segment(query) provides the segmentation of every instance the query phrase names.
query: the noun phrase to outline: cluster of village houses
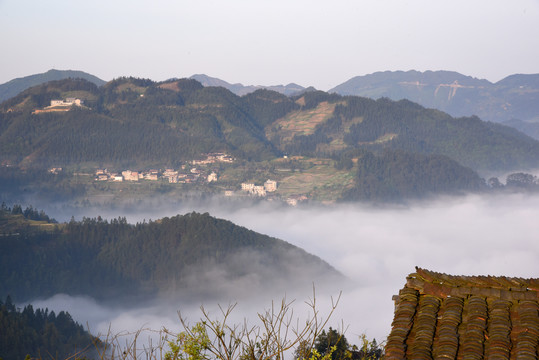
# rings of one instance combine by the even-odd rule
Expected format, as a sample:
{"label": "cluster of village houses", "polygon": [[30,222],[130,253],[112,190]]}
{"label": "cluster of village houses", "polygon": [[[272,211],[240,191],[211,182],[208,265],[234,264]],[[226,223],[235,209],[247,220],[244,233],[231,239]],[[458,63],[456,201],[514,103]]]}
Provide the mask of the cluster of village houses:
{"label": "cluster of village houses", "polygon": [[[156,181],[159,179],[164,179],[171,183],[192,183],[203,180],[209,183],[214,182],[218,180],[218,175],[215,171],[207,172],[193,167],[188,171],[183,171],[171,169],[166,169],[162,171],[154,169],[145,171],[141,171],[125,170],[121,172],[110,172],[106,169],[98,169],[95,174],[95,181],[111,181],[116,182],[145,180]],[[269,179],[262,185],[257,185],[253,183],[241,183],[241,190],[251,195],[265,197],[268,193],[277,191],[277,182]],[[224,153],[213,153],[206,154],[206,158],[201,160],[194,160],[190,161],[191,166],[202,165],[206,165],[218,162],[226,162],[231,163],[235,160],[231,156]],[[226,196],[231,196],[235,193],[232,190],[224,192]],[[186,166],[184,165],[181,170],[185,170]]]}
{"label": "cluster of village houses", "polygon": [[[218,180],[218,174],[214,171],[205,171],[192,167],[189,171],[185,170],[188,167],[184,165],[181,170],[176,170],[172,169],[139,171],[125,170],[121,172],[110,172],[106,169],[98,169],[95,174],[95,181],[109,181],[118,182],[131,181],[136,182],[143,180],[156,181],[160,179],[164,179],[170,183],[192,183],[203,180],[209,183],[214,182]],[[265,197],[270,193],[277,191],[277,181],[269,179],[261,185],[245,182],[241,184],[241,192],[252,196],[261,197]],[[231,156],[221,153],[207,154],[205,159],[201,160],[194,160],[189,163],[193,166],[196,165],[206,165],[218,162],[233,162],[234,160]],[[299,195],[286,198],[286,204],[294,206],[309,199],[304,195]],[[62,167],[49,168],[49,172],[56,174],[62,171]],[[224,196],[233,196],[237,195],[234,190],[226,190]]]}
{"label": "cluster of village houses", "polygon": [[[139,171],[125,170],[120,173],[112,173],[105,169],[98,169],[95,174],[95,181],[113,181],[117,182],[146,180],[155,181],[160,178],[168,180],[169,183],[192,183],[197,181],[202,177],[208,182],[213,182],[218,180],[217,172],[213,171],[205,175],[203,171],[193,167],[187,172],[182,172],[178,170],[170,169],[166,169],[162,171],[154,169],[146,171]],[[230,155],[223,153],[212,153],[206,154],[206,158],[202,160],[192,160],[190,165],[205,165],[217,162],[232,162],[235,160]],[[182,166],[182,170],[185,170],[186,166]]]}
{"label": "cluster of village houses", "polygon": [[[198,181],[203,175],[202,171],[195,168],[192,168],[189,173],[180,173],[180,171],[172,169],[166,169],[163,171],[153,169],[146,171],[139,171],[125,170],[120,173],[114,172],[110,172],[106,169],[98,169],[95,174],[95,181],[111,181],[116,182],[145,180],[156,181],[159,179],[165,179],[170,183],[192,183]],[[204,178],[208,182],[217,181],[217,173],[213,172],[213,171]]]}

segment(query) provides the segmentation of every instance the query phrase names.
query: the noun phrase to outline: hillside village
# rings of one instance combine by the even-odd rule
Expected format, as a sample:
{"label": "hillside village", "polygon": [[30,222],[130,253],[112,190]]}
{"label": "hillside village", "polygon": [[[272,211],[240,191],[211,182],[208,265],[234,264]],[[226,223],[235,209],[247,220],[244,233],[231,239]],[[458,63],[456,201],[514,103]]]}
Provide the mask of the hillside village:
{"label": "hillside village", "polygon": [[[110,171],[105,168],[100,168],[95,171],[94,181],[99,182],[117,182],[164,181],[171,184],[214,183],[219,181],[219,173],[215,170],[209,169],[205,166],[219,162],[232,163],[236,160],[231,156],[225,153],[210,153],[205,155],[205,158],[200,160],[192,160],[185,164],[179,169],[168,168],[164,169],[135,170],[127,169],[120,171]],[[224,191],[224,195],[228,197],[237,195],[235,190],[239,190],[244,194],[257,197],[266,197],[269,193],[273,193],[277,191],[277,181],[269,179],[262,184],[257,184],[250,182],[239,183],[235,189],[229,189]],[[57,174],[61,172],[62,168],[56,167],[48,169],[50,173]],[[291,205],[297,205],[298,199],[287,199],[286,202]],[[195,166],[202,166],[205,168],[198,168]]]}

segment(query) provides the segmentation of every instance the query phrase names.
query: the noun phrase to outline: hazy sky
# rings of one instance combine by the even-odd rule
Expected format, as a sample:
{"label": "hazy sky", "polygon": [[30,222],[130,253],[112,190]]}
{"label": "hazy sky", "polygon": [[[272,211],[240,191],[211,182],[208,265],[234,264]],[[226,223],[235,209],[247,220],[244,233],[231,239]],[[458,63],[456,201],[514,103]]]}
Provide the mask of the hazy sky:
{"label": "hazy sky", "polygon": [[107,81],[120,76],[144,77],[159,81],[174,77],[187,77],[199,73],[246,85],[267,85],[295,83],[327,90],[355,76],[386,70],[451,70],[495,82],[512,73],[539,73],[539,0],[409,0],[154,0],[105,0],[83,1],[49,0],[0,0],[0,84],[15,78],[47,71],[52,68],[86,71]]}

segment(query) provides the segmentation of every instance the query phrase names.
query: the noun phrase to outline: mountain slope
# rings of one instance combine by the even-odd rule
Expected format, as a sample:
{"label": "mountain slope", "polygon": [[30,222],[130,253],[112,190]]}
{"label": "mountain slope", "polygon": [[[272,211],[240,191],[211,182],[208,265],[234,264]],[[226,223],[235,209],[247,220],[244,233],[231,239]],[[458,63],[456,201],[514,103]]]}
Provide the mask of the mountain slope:
{"label": "mountain slope", "polygon": [[514,118],[526,121],[539,121],[539,74],[525,75],[512,75],[494,84],[486,80],[477,79],[454,72],[444,71],[429,71],[423,72],[413,71],[376,72],[369,75],[355,77],[328,91],[346,95],[364,96],[376,99],[386,97],[394,100],[407,99],[420,104],[428,108],[436,108],[456,117],[478,115],[482,120],[497,122],[503,122]]}
{"label": "mountain slope", "polygon": [[[0,244],[0,261],[3,265],[0,270],[0,295],[12,294],[20,300],[62,293],[73,295],[86,295],[102,299],[137,295],[146,297],[170,293],[186,297],[204,294],[208,296],[222,295],[226,293],[260,291],[266,288],[325,281],[329,279],[338,279],[342,276],[325,262],[286,242],[256,233],[227,221],[214,218],[207,214],[191,213],[133,225],[127,224],[125,219],[118,218],[109,222],[99,219],[84,219],[80,222],[72,221],[66,224],[60,224],[49,232],[23,226],[15,231],[0,231],[3,235]],[[0,216],[5,217],[21,216],[2,210]]]}
{"label": "mountain slope", "polygon": [[[37,167],[99,164],[117,167],[178,167],[181,163],[211,152],[226,152],[241,160],[256,161],[276,159],[284,154],[317,157],[339,156],[341,152],[359,149],[379,152],[385,148],[429,155],[443,155],[477,171],[509,171],[539,168],[539,143],[510,127],[483,121],[476,117],[454,118],[438,110],[427,109],[410,101],[394,101],[384,98],[378,100],[313,91],[290,97],[263,88],[241,97],[222,87],[204,87],[194,79],[180,79],[157,83],[147,79],[119,78],[99,88],[88,81],[70,79],[51,82],[28,89],[0,105],[0,161],[5,164]],[[85,106],[36,114],[54,99],[69,97],[83,98]]]}
{"label": "mountain slope", "polygon": [[[222,88],[211,87],[205,88],[194,80],[180,80],[156,84],[150,80],[127,78],[121,78],[108,83],[101,88],[83,80],[68,79],[44,84],[29,89],[0,105],[0,144],[3,160],[14,164],[24,163],[29,166],[54,166],[92,162],[130,166],[157,165],[176,166],[183,161],[195,158],[205,153],[222,151],[246,159],[258,159],[272,157],[276,154],[272,144],[266,140],[263,129],[246,110],[241,98]],[[86,107],[63,111],[34,114],[35,110],[50,104],[51,99],[63,98],[76,95],[82,98]]]}
{"label": "mountain slope", "polygon": [[377,152],[386,148],[424,154],[438,154],[447,156],[463,165],[478,171],[494,171],[538,168],[539,164],[539,142],[507,126],[485,122],[476,117],[454,118],[438,110],[426,109],[421,106],[406,100],[394,101],[384,98],[376,100],[358,97],[341,97],[320,92],[306,94],[295,101],[306,101],[316,105],[298,110],[266,127],[266,135],[283,151],[295,155],[308,154],[312,155],[345,151],[352,149],[365,149]]}
{"label": "mountain slope", "polygon": [[52,69],[44,73],[37,74],[15,79],[12,80],[0,85],[0,102],[2,102],[17,95],[28,88],[51,81],[72,78],[80,78],[91,82],[98,86],[103,86],[106,82],[92,75],[81,71],[65,70],[58,70]]}

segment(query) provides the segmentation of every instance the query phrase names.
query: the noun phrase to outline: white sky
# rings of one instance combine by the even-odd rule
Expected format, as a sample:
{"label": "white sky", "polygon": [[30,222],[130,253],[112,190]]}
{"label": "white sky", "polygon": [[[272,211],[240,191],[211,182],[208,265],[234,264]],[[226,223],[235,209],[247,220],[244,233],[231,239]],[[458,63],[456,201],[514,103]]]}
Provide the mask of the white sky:
{"label": "white sky", "polygon": [[513,73],[539,73],[539,0],[332,0],[153,0],[97,0],[91,1],[67,0],[0,0],[0,83],[55,68],[86,71],[105,80],[121,76],[145,77],[158,81],[174,77],[187,77],[199,73],[246,85],[269,85],[295,83],[327,90],[355,76],[386,70],[450,70],[495,82]]}

